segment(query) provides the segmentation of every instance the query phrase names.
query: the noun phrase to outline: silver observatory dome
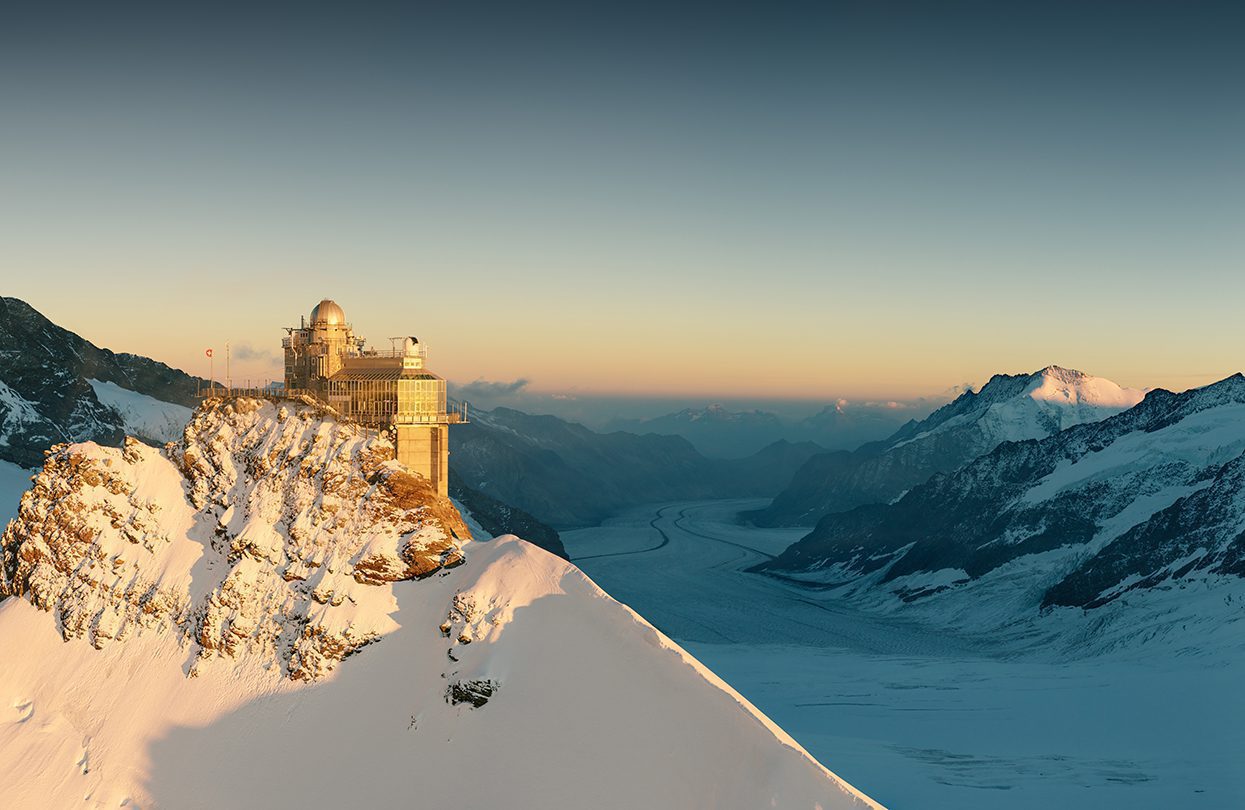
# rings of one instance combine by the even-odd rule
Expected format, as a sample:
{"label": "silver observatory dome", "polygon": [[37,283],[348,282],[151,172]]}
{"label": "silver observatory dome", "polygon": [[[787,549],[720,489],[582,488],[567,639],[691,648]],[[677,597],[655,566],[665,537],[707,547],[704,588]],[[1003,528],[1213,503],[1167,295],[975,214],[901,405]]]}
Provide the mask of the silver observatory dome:
{"label": "silver observatory dome", "polygon": [[346,323],[343,309],[331,299],[323,299],[320,303],[315,306],[311,312],[310,319],[310,323],[313,325],[323,322],[331,325],[342,325]]}

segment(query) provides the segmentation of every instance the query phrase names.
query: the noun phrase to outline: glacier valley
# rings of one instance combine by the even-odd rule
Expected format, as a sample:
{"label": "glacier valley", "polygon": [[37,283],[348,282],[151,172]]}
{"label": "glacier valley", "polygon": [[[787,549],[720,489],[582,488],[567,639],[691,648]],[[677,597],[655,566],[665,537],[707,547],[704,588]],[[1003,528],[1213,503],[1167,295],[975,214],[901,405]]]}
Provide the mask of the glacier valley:
{"label": "glacier valley", "polygon": [[[956,808],[1215,808],[1245,806],[1245,779],[1237,764],[1245,747],[1245,703],[1239,692],[1240,644],[1220,643],[1204,649],[1169,642],[1084,650],[1080,656],[1023,641],[1023,632],[1003,636],[950,629],[903,612],[882,613],[836,599],[815,588],[745,571],[795,542],[805,530],[743,527],[734,522],[738,512],[765,506],[760,500],[667,503],[635,509],[601,526],[562,534],[573,561],[615,598],[631,606],[720,675],[822,762],[832,762],[838,774],[889,807]],[[1245,599],[1245,588],[1234,588],[1213,598]],[[1180,600],[1199,597],[1179,590]]]}

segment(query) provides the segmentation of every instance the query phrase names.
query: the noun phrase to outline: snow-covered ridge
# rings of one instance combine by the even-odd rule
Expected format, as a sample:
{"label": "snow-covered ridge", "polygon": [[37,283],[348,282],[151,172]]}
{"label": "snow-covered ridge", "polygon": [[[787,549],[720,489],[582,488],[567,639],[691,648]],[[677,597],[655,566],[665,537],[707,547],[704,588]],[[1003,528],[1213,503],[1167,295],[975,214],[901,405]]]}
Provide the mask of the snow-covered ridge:
{"label": "snow-covered ridge", "polygon": [[0,693],[12,696],[13,722],[0,723],[0,779],[12,806],[300,808],[354,806],[569,808],[840,809],[878,806],[820,765],[760,712],[647,622],[603,593],[574,566],[515,537],[473,543],[453,506],[393,461],[390,443],[307,406],[242,399],[205,403],[178,442],[161,451],[130,440],[120,450],[82,444],[55,447],[3,538],[4,602],[0,604],[0,648],[22,651],[0,667]]}
{"label": "snow-covered ridge", "polygon": [[389,629],[393,599],[386,583],[429,573],[462,560],[453,536],[466,537],[460,517],[447,500],[437,499],[425,483],[393,462],[390,443],[358,428],[322,418],[312,408],[242,399],[205,404],[186,428],[184,440],[167,455],[129,439],[122,450],[87,443],[55,447],[3,538],[5,573],[1,589],[57,614],[64,638],[84,637],[97,647],[146,630],[176,633],[195,646],[195,659],[250,654],[265,658],[291,678],[315,678]]}
{"label": "snow-covered ridge", "polygon": [[852,453],[829,453],[811,457],[769,507],[752,517],[763,525],[809,525],[828,514],[848,511],[860,505],[889,503],[936,473],[947,473],[987,453],[1004,442],[1043,439],[1077,425],[1099,422],[1141,402],[1145,392],[1119,386],[1115,382],[1054,365],[1031,374],[994,376],[978,392],[968,391],[919,422],[910,422],[885,441],[865,446]]}
{"label": "snow-covered ridge", "polygon": [[114,410],[120,415],[123,428],[128,434],[159,443],[171,442],[180,438],[184,427],[189,421],[193,412],[190,407],[162,401],[146,395],[126,389],[113,382],[91,379],[87,380],[100,403]]}
{"label": "snow-covered ridge", "polygon": [[895,447],[975,423],[984,436],[984,443],[1042,438],[1074,425],[1095,422],[1133,407],[1144,398],[1146,391],[1121,386],[1108,379],[1053,365],[1027,375],[995,375],[978,392],[967,392],[926,419],[915,434],[894,443]]}
{"label": "snow-covered ridge", "polygon": [[1126,409],[1136,404],[1144,397],[1145,391],[1121,386],[1109,379],[1092,376],[1076,370],[1067,369],[1057,366],[1050,366],[1037,373],[1038,378],[1028,394],[1031,399],[1071,404],[1080,404],[1103,408]]}

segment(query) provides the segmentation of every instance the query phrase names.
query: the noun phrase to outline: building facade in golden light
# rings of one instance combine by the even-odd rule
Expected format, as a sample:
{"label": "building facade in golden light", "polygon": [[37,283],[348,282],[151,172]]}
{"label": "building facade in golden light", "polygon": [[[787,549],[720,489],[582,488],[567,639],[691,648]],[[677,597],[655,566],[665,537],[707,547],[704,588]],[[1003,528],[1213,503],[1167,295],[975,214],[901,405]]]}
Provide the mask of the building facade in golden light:
{"label": "building facade in golden light", "polygon": [[445,379],[426,369],[426,349],[415,337],[396,338],[390,351],[365,348],[365,341],[355,336],[340,306],[327,298],[313,308],[309,322],[305,319],[299,327],[288,327],[284,340],[286,392],[311,394],[335,409],[343,416],[364,425],[394,430],[397,460],[429,480],[438,493],[448,495],[448,425],[465,421],[465,411],[448,408]]}

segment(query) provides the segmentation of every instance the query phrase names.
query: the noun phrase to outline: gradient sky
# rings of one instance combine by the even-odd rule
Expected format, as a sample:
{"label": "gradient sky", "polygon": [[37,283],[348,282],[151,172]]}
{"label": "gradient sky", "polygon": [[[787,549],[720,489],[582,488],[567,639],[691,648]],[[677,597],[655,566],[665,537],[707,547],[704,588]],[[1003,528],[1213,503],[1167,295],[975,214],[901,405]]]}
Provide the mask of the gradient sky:
{"label": "gradient sky", "polygon": [[533,392],[721,398],[895,399],[934,395],[954,384],[1061,363],[1137,386],[1191,387],[1245,367],[1245,81],[1245,17],[1231,5],[1141,1],[1121,3],[987,3],[649,4],[427,3],[250,8],[42,4],[4,14],[0,32],[0,293],[18,296],[92,341],[206,374],[203,347],[240,346],[234,379],[276,374],[280,332],[324,296],[338,300],[359,332],[376,340],[411,332],[431,345],[433,369],[456,381],[528,379]]}

